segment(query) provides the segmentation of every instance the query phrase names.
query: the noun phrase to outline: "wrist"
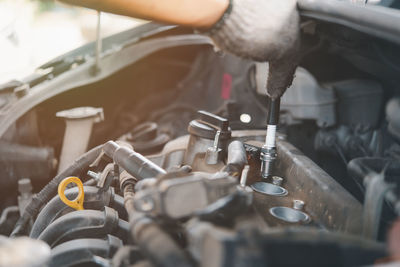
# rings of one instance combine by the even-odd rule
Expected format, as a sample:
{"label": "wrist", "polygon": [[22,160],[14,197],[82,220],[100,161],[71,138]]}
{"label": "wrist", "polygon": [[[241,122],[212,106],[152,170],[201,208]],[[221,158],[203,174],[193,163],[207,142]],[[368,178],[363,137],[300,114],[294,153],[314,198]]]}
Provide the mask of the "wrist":
{"label": "wrist", "polygon": [[205,34],[209,35],[213,40],[215,45],[221,49],[239,56],[257,61],[275,61],[292,53],[297,49],[299,37],[299,16],[296,7],[296,0],[232,0],[230,11],[226,10],[225,15],[210,29]]}
{"label": "wrist", "polygon": [[[195,12],[200,15],[192,17],[192,22],[187,24],[191,24],[194,27],[201,31],[207,31],[222,23],[224,19],[230,12],[232,8],[232,0],[214,0],[210,1],[206,1],[212,3],[209,5],[205,3],[203,9]],[[204,14],[203,16],[199,14]]]}
{"label": "wrist", "polygon": [[229,17],[232,11],[233,5],[233,0],[227,0],[225,4],[226,4],[224,11],[220,17],[219,16],[218,20],[213,21],[212,25],[206,29],[204,29],[208,31],[208,34],[212,35],[213,33],[217,31],[223,26],[225,22]]}

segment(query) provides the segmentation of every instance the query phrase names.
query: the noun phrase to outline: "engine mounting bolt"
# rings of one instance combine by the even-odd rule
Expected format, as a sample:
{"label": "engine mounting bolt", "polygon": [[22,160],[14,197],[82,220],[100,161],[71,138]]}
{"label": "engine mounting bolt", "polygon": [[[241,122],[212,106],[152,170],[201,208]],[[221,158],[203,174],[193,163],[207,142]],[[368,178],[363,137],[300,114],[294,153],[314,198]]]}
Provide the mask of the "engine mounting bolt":
{"label": "engine mounting bolt", "polygon": [[297,210],[301,210],[303,209],[305,204],[304,201],[300,200],[293,200],[293,208]]}

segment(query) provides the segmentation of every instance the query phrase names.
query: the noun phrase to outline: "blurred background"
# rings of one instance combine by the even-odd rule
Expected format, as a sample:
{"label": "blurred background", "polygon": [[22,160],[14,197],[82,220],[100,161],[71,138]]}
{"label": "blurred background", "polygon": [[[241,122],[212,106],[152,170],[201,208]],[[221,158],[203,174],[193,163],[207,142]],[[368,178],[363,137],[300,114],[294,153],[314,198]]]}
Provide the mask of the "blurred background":
{"label": "blurred background", "polygon": [[[0,84],[8,81],[12,79],[19,79],[32,73],[35,68],[55,57],[69,51],[95,39],[95,35],[97,22],[97,12],[93,10],[66,5],[55,1],[47,0],[0,0]],[[104,13],[102,13],[102,38],[133,27],[146,21]]]}

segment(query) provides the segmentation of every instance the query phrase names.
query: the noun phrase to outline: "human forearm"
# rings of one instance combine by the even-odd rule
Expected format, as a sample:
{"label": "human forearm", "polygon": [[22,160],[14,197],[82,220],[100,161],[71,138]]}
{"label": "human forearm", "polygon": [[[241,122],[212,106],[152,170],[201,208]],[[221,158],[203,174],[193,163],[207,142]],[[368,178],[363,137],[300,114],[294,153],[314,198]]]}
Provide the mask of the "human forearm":
{"label": "human forearm", "polygon": [[91,8],[112,13],[134,17],[158,21],[173,24],[185,25],[197,28],[209,28],[217,22],[228,6],[228,0],[59,0],[66,3],[67,3]]}
{"label": "human forearm", "polygon": [[189,26],[199,29],[205,29],[204,34],[208,35],[221,50],[232,53],[239,56],[257,61],[269,61],[270,65],[267,93],[273,99],[279,98],[291,84],[298,61],[300,38],[300,19],[296,5],[297,0],[60,0],[60,1],[124,15],[169,23]]}

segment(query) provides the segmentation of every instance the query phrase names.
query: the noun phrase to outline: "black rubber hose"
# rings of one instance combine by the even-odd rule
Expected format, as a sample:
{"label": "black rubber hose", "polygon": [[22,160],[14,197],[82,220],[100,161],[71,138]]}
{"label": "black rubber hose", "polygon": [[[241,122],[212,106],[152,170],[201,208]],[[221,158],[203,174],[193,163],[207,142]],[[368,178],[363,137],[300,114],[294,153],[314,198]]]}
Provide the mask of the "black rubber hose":
{"label": "black rubber hose", "polygon": [[79,238],[103,238],[110,234],[117,237],[126,243],[129,236],[129,223],[120,219],[117,212],[111,208],[105,207],[105,211],[87,210],[74,211],[59,218],[49,225],[40,235],[38,239],[44,241],[53,247],[65,242]]}
{"label": "black rubber hose", "polygon": [[[85,209],[100,210],[107,206],[117,210],[120,218],[127,220],[127,216],[126,211],[124,207],[124,201],[122,197],[115,194],[111,188],[107,191],[102,194],[98,194],[100,188],[89,186],[84,186],[84,205]],[[45,207],[41,210],[34,223],[30,235],[31,238],[38,238],[39,236],[46,227],[62,214],[66,214],[68,212],[72,212],[75,210],[62,202],[59,196],[54,196],[52,200],[45,205]],[[66,190],[64,195],[69,199],[74,199],[78,194],[78,188],[74,187]]]}
{"label": "black rubber hose", "polygon": [[90,150],[74,161],[74,163],[54,177],[37,195],[35,195],[26,207],[22,215],[16,224],[13,231],[10,236],[13,237],[23,235],[27,235],[28,227],[30,220],[36,217],[42,205],[46,203],[57,193],[57,189],[60,182],[65,178],[69,176],[77,176],[87,169],[90,164],[97,158],[100,153],[102,149],[103,145],[100,145]]}
{"label": "black rubber hose", "polygon": [[247,156],[245,148],[242,142],[237,140],[231,142],[228,147],[228,153],[227,164],[223,171],[225,171],[234,176],[240,176],[241,173],[244,167],[247,163]]}
{"label": "black rubber hose", "polygon": [[[110,235],[108,235],[106,240],[96,239],[78,239],[66,242],[52,249],[51,254],[50,267],[78,266],[84,266],[88,265],[101,266],[99,263],[100,260],[108,259],[112,258],[115,253],[122,245],[122,241],[119,239]],[[105,260],[104,263],[108,263]]]}

